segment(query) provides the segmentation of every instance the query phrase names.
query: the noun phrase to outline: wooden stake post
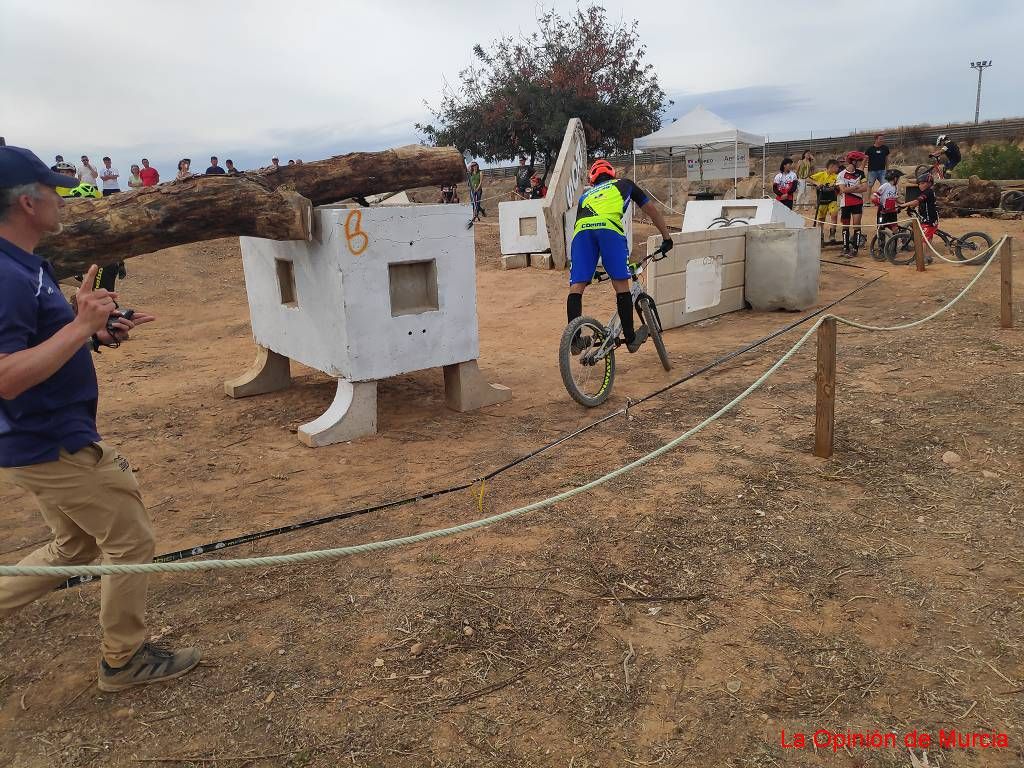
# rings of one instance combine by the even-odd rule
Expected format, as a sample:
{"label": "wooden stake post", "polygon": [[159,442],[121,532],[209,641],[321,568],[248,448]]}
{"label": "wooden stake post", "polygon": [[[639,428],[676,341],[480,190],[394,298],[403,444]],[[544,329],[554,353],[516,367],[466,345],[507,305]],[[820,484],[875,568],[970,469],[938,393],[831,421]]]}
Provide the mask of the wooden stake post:
{"label": "wooden stake post", "polygon": [[836,319],[828,316],[819,327],[817,336],[816,405],[816,418],[814,456],[828,458],[833,455],[836,358]]}
{"label": "wooden stake post", "polygon": [[1012,237],[1006,237],[1000,251],[1001,289],[1001,320],[1000,324],[1002,328],[1013,328],[1012,279]]}
{"label": "wooden stake post", "polygon": [[919,219],[915,217],[912,223],[912,228],[914,244],[916,271],[921,272],[925,271],[924,233]]}

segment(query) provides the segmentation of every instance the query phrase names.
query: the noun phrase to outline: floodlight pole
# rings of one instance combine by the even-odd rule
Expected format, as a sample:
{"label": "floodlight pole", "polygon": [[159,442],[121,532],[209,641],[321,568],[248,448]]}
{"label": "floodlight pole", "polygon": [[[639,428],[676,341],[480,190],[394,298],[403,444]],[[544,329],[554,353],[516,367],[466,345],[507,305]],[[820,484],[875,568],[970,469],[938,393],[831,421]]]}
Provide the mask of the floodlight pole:
{"label": "floodlight pole", "polygon": [[976,107],[974,123],[976,126],[979,122],[980,112],[980,104],[982,77],[984,69],[992,66],[992,60],[978,60],[970,63],[971,68],[977,69],[978,73],[978,77],[976,101]]}

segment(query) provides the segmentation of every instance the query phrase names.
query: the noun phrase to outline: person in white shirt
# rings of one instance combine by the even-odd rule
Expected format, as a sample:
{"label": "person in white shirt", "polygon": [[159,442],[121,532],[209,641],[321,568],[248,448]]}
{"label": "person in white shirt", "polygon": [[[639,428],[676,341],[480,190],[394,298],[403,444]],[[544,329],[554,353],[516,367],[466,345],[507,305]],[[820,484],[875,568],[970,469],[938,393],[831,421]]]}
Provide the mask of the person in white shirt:
{"label": "person in white shirt", "polygon": [[93,186],[97,186],[98,173],[95,167],[90,162],[88,156],[82,154],[81,159],[82,165],[78,172],[78,177],[79,181]]}
{"label": "person in white shirt", "polygon": [[100,173],[100,178],[102,181],[102,189],[103,197],[120,192],[119,183],[119,171],[111,166],[112,161],[110,157],[103,157],[103,162],[104,166]]}
{"label": "person in white shirt", "polygon": [[794,200],[798,185],[798,178],[796,173],[792,170],[793,160],[788,157],[781,162],[779,171],[774,178],[773,183],[773,190],[776,194],[776,200],[792,210],[794,205]]}

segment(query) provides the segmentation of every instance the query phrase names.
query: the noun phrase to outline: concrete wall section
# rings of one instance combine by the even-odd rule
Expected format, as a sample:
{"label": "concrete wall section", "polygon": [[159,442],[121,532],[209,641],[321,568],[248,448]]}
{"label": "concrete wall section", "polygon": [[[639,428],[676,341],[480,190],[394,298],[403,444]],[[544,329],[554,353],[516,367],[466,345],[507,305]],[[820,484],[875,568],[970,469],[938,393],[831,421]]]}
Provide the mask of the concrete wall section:
{"label": "concrete wall section", "polygon": [[820,268],[820,231],[816,228],[805,228],[800,230],[784,229],[771,230],[751,229],[747,231],[746,246],[747,274],[745,284],[745,297],[755,311],[782,310],[803,310],[815,305],[818,300]]}
{"label": "concrete wall section", "polygon": [[[663,326],[668,329],[744,308],[745,250],[745,228],[680,234],[673,237],[675,245],[667,257],[649,265],[647,272],[648,280],[647,289],[657,303]],[[648,254],[658,248],[661,242],[660,235],[650,237],[647,242]]]}
{"label": "concrete wall section", "polygon": [[[473,213],[468,205],[423,205],[355,209],[319,208],[314,211],[319,239],[309,243],[281,242],[242,237],[242,253],[254,335],[258,344],[335,376],[357,381],[375,380],[412,371],[467,361],[479,357],[473,232],[464,226]],[[282,304],[278,268],[274,262],[280,259],[293,263],[296,299],[291,307]],[[419,283],[436,279],[436,286]],[[393,297],[404,306],[392,307]]]}
{"label": "concrete wall section", "polygon": [[498,207],[499,217],[500,251],[502,255],[507,255],[545,252],[550,248],[550,244],[545,215],[543,210],[544,200],[521,200],[500,202]]}
{"label": "concrete wall section", "polygon": [[544,211],[551,248],[552,259],[556,268],[564,268],[568,262],[568,252],[559,236],[564,229],[566,212],[576,206],[583,186],[587,182],[588,166],[586,137],[581,119],[574,118],[569,121],[555,166],[548,183],[548,193],[544,201]]}
{"label": "concrete wall section", "polygon": [[715,220],[727,219],[730,223],[728,229],[750,225],[774,223],[781,223],[790,228],[803,228],[806,224],[802,217],[774,200],[766,199],[739,199],[731,200],[688,201],[686,205],[682,226],[682,232],[693,232],[725,228],[725,222]]}

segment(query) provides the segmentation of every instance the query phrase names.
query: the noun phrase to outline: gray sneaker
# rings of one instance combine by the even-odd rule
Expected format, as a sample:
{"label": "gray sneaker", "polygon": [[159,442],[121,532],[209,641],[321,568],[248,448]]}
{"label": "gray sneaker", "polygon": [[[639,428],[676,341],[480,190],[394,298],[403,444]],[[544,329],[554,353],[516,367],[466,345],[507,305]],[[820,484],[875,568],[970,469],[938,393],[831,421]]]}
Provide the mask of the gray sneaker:
{"label": "gray sneaker", "polygon": [[99,667],[98,686],[101,691],[114,692],[137,686],[169,680],[179,677],[189,672],[199,664],[202,654],[198,648],[192,647],[172,651],[147,642],[139,649],[125,666],[118,668],[110,667],[105,660],[101,660]]}
{"label": "gray sneaker", "polygon": [[630,353],[635,353],[649,336],[649,331],[646,325],[641,325],[636,331],[634,341],[627,343],[627,348]]}
{"label": "gray sneaker", "polygon": [[571,341],[571,354],[576,357],[592,345],[593,341],[592,337],[588,335],[576,335]]}

